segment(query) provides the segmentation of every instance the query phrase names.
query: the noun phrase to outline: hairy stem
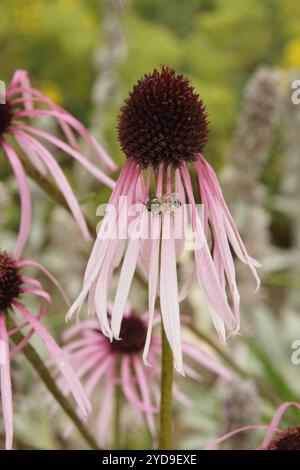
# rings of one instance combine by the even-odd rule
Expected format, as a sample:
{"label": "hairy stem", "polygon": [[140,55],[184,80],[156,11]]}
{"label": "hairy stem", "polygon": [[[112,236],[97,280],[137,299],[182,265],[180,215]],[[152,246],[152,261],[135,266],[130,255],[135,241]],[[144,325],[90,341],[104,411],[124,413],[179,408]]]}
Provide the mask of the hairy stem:
{"label": "hairy stem", "polygon": [[[47,388],[52,395],[72,421],[75,426],[88,444],[93,449],[99,449],[97,443],[77,415],[68,399],[61,392],[44,363],[34,348],[28,342],[21,350]],[[25,338],[21,332],[16,332],[11,338],[16,345]],[[6,316],[6,321],[9,329],[15,328],[15,324],[10,316]]]}

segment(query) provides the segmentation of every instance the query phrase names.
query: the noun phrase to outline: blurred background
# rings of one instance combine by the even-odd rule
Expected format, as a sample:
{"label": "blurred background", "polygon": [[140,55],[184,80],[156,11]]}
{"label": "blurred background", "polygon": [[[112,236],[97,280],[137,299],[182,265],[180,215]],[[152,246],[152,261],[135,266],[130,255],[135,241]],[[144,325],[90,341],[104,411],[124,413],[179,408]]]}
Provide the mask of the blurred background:
{"label": "blurred background", "polygon": [[[116,125],[120,106],[133,84],[146,73],[165,64],[188,76],[206,104],[210,119],[210,138],[205,154],[219,174],[227,201],[251,255],[261,261],[262,290],[256,295],[250,275],[239,266],[242,303],[242,335],[230,340],[226,351],[218,352],[217,339],[199,291],[195,286],[182,310],[193,316],[196,327],[211,339],[210,343],[187,331],[189,338],[199,342],[222,361],[227,354],[238,379],[232,387],[225,387],[204,370],[201,384],[189,383],[180,379],[180,385],[194,401],[192,407],[175,404],[176,448],[200,449],[210,440],[233,428],[243,425],[269,422],[277,404],[291,400],[300,401],[300,366],[292,363],[292,342],[300,338],[299,314],[300,298],[300,106],[291,103],[291,82],[300,77],[300,20],[298,0],[92,0],[2,0],[0,4],[0,29],[1,79],[8,83],[15,69],[27,69],[34,85],[81,120],[121,166],[123,161],[117,140]],[[30,242],[26,254],[44,263],[61,281],[72,299],[78,293],[90,245],[83,242],[71,218],[66,212],[41,195],[41,190],[32,182],[34,213]],[[20,358],[15,366],[15,419],[16,435],[21,447],[26,445],[47,448],[84,447],[77,433],[66,443],[63,438],[65,418],[62,412],[49,424],[48,406],[38,381],[25,361]],[[5,160],[0,158],[0,247],[9,250],[13,247],[18,227],[19,207],[17,187]],[[96,207],[107,200],[109,191],[101,188],[64,154],[56,154],[88,215],[94,221]],[[47,320],[49,328],[58,339],[64,327],[65,306],[57,298]],[[259,431],[244,434],[226,444],[227,448],[253,448],[258,445]],[[126,446],[149,446],[147,434],[131,428]],[[300,424],[299,412],[286,413],[284,426]],[[136,291],[132,300],[142,313],[147,298]],[[41,125],[52,126],[46,120]]]}

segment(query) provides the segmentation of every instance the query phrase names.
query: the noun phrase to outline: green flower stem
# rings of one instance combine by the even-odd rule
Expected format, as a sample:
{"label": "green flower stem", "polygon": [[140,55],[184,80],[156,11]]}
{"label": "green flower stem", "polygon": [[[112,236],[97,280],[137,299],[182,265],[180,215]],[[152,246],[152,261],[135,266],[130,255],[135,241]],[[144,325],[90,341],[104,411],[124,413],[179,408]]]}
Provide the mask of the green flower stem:
{"label": "green flower stem", "polygon": [[[97,443],[77,415],[68,399],[61,392],[44,363],[34,348],[29,343],[21,349],[26,358],[31,364],[49,391],[72,421],[75,426],[88,444],[93,449],[99,449]],[[25,337],[20,331],[11,336],[11,340],[17,345]],[[8,314],[5,319],[9,329],[15,328],[15,324],[11,317]]]}
{"label": "green flower stem", "polygon": [[160,414],[160,426],[159,449],[164,450],[168,450],[172,449],[172,444],[173,440],[172,433],[173,422],[172,409],[172,396],[173,374],[173,355],[162,323],[162,349],[161,372],[161,391]]}

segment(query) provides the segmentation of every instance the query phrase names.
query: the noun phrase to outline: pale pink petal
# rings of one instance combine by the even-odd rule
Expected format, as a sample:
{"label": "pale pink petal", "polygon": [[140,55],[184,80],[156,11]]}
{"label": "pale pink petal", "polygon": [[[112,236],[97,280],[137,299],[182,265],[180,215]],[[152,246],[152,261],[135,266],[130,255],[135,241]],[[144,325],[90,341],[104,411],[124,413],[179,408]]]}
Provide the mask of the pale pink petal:
{"label": "pale pink petal", "polygon": [[180,331],[180,317],[178,292],[176,259],[174,237],[174,229],[171,218],[171,214],[167,213],[163,215],[162,228],[161,253],[160,278],[160,304],[163,323],[167,338],[173,353],[174,365],[177,371],[183,375],[184,374],[182,359],[182,355]]}
{"label": "pale pink petal", "polygon": [[194,261],[192,267],[186,277],[185,283],[183,285],[179,293],[179,302],[181,302],[187,297],[192,286],[197,276],[196,267],[196,263],[195,265]]}
{"label": "pale pink petal", "polygon": [[64,377],[70,388],[75,399],[83,414],[86,415],[90,412],[91,406],[82,386],[70,365],[64,353],[45,329],[22,305],[14,301],[14,305],[32,326],[40,337]]}
{"label": "pale pink petal", "polygon": [[239,433],[245,431],[253,430],[258,429],[267,429],[270,427],[267,425],[247,425],[249,426],[244,426],[227,433],[219,438],[211,442],[206,446],[204,450],[214,450],[217,445],[221,443]]}
{"label": "pale pink petal", "polygon": [[[257,262],[254,262],[249,256],[245,247],[237,230],[232,217],[223,197],[221,188],[215,173],[213,169],[206,161],[202,156],[199,161],[195,162],[195,166],[197,170],[201,172],[201,168],[204,172],[204,176],[211,187],[211,189],[216,195],[221,205],[224,212],[225,218],[230,229],[229,229],[231,240],[235,242],[232,245],[234,249],[238,247],[236,254],[247,264],[255,279],[257,284],[256,290],[258,290],[260,285],[260,280],[255,269],[255,264],[257,267]],[[229,238],[229,232],[228,235]]]}
{"label": "pale pink petal", "polygon": [[118,286],[114,303],[112,315],[112,331],[115,338],[117,339],[119,338],[120,328],[125,306],[128,298],[130,288],[133,278],[138,258],[140,247],[140,240],[130,240],[127,248],[120,275],[119,280]]}
{"label": "pale pink petal", "polygon": [[84,218],[80,207],[71,187],[64,174],[60,167],[49,151],[39,143],[39,142],[23,133],[17,133],[24,141],[29,142],[42,159],[52,175],[53,178],[60,189],[66,200],[73,216],[78,225],[81,230],[83,235],[86,240],[90,240],[90,235]]}
{"label": "pale pink petal", "polygon": [[[213,194],[210,193],[208,186],[204,178],[201,182],[201,197],[205,195],[205,200],[209,210],[214,238],[215,248],[217,250],[216,254],[221,257],[228,283],[228,286],[232,296],[236,321],[236,328],[238,331],[240,324],[240,314],[239,310],[240,302],[240,297],[236,283],[235,268],[231,252],[226,234],[223,214],[217,204]],[[222,281],[222,275],[219,271],[219,276]]]}
{"label": "pale pink petal", "polygon": [[88,395],[90,396],[94,391],[100,380],[106,372],[115,366],[115,358],[111,356],[108,356],[103,360],[90,376],[85,382],[85,389]]}
{"label": "pale pink petal", "polygon": [[31,93],[31,87],[30,80],[29,80],[27,72],[24,70],[19,69],[17,70],[16,70],[13,76],[11,83],[9,87],[8,92],[10,95],[13,91],[15,93],[16,88],[21,86],[19,85],[21,85],[22,89],[21,93],[24,98],[24,105],[25,109],[29,110],[33,110],[33,105]]}
{"label": "pale pink petal", "polygon": [[125,355],[122,359],[121,364],[121,381],[122,387],[124,394],[128,401],[132,403],[134,407],[139,408],[142,412],[149,413],[154,413],[158,412],[158,408],[148,404],[141,400],[138,395],[136,389],[136,379],[132,376],[131,369],[131,360],[129,355]]}
{"label": "pale pink petal", "polygon": [[23,87],[24,92],[29,91],[32,101],[36,100],[32,96],[36,96],[40,102],[48,105],[50,109],[37,109],[29,111],[19,111],[17,114],[21,117],[31,117],[44,115],[48,116],[52,116],[56,118],[67,138],[73,147],[78,148],[78,144],[74,136],[70,126],[91,146],[102,163],[105,164],[110,171],[116,171],[117,166],[109,156],[105,150],[101,147],[89,132],[83,125],[83,124],[65,110],[52,102],[41,93],[33,88],[29,88],[26,91]]}
{"label": "pale pink petal", "polygon": [[2,146],[9,160],[12,167],[18,183],[19,187],[21,203],[21,219],[19,233],[18,238],[14,252],[14,257],[18,259],[22,254],[26,243],[28,238],[30,228],[31,220],[31,202],[30,193],[27,182],[25,172],[22,165],[13,148],[2,138]]}
{"label": "pale pink petal", "polygon": [[266,448],[270,443],[272,439],[274,434],[277,430],[277,427],[283,415],[287,408],[291,406],[293,406],[299,409],[300,409],[300,403],[294,402],[285,402],[278,407],[268,429],[268,430],[262,443],[261,448]]}
{"label": "pale pink petal", "polygon": [[[118,221],[113,218],[108,223],[109,230],[106,234],[105,222],[107,221],[107,216],[105,216],[99,231],[95,242],[87,265],[81,292],[67,313],[66,319],[70,320],[75,313],[79,314],[82,305],[101,269],[102,264],[110,244],[110,237]],[[133,163],[129,160],[127,160],[118,179],[116,187],[111,196],[109,204],[116,207],[121,195],[127,195],[130,203],[130,191],[132,192],[140,173],[140,169]],[[122,217],[121,229],[123,230],[124,226],[124,217]],[[120,210],[122,211],[123,205],[126,201],[122,201]]]}
{"label": "pale pink petal", "polygon": [[70,304],[70,302],[64,290],[59,282],[55,277],[55,276],[50,273],[44,266],[37,262],[33,260],[29,259],[30,260],[22,260],[18,262],[18,265],[23,267],[26,266],[31,266],[36,268],[40,270],[53,284],[58,290],[66,304],[68,307]]}
{"label": "pale pink petal", "polygon": [[196,347],[189,343],[183,342],[182,349],[183,347],[183,352],[207,369],[215,373],[220,376],[224,379],[229,382],[233,380],[233,376],[231,372],[224,366],[214,358],[209,355],[198,347]]}
{"label": "pale pink petal", "polygon": [[[147,333],[143,354],[143,359],[146,365],[150,366],[151,365],[147,360],[150,348],[153,323],[155,307],[155,301],[157,296],[157,292],[159,271],[159,258],[160,244],[160,240],[153,240],[150,261],[149,273],[148,288],[148,307],[149,311]],[[156,223],[160,224],[160,218],[156,218]]]}
{"label": "pale pink petal", "polygon": [[[54,145],[70,155],[78,161],[96,178],[102,183],[113,190],[115,182],[95,165],[84,157],[83,155],[58,138],[46,132],[36,128],[26,125],[22,123],[15,127],[24,131],[26,131],[41,137]],[[15,133],[18,131],[14,131]]]}
{"label": "pale pink petal", "polygon": [[0,311],[0,339],[3,343],[4,347],[4,361],[0,361],[1,387],[2,408],[4,421],[6,449],[11,449],[13,444],[13,418],[12,395],[11,381],[10,370],[9,347],[8,337],[5,322],[4,316]]}
{"label": "pale pink petal", "polygon": [[186,191],[191,207],[192,226],[194,231],[196,244],[194,252],[196,264],[198,282],[202,288],[211,311],[212,318],[217,329],[221,341],[225,343],[226,339],[224,332],[224,323],[228,329],[230,334],[234,332],[234,317],[227,300],[225,291],[222,288],[210,252],[207,242],[200,219],[197,213],[192,189],[192,185],[188,170],[184,165],[181,169]]}
{"label": "pale pink petal", "polygon": [[21,139],[16,136],[15,137],[15,138],[18,144],[25,154],[30,162],[40,174],[44,177],[46,177],[48,172],[45,166],[39,157],[36,153],[31,147],[31,146],[27,144]]}
{"label": "pale pink petal", "polygon": [[[140,360],[137,356],[133,356],[133,363],[137,379],[138,385],[139,385],[142,398],[146,405],[147,406],[151,407],[150,388],[143,369],[143,366]],[[146,413],[146,418],[148,426],[152,436],[156,435],[155,421],[152,413]]]}

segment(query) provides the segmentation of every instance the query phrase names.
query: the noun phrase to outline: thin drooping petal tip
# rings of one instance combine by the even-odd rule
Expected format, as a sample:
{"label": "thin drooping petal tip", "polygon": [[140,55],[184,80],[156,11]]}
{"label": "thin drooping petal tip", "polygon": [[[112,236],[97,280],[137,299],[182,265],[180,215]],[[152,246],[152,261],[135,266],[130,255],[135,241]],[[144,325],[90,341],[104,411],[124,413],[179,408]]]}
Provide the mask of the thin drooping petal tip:
{"label": "thin drooping petal tip", "polygon": [[175,369],[181,376],[186,377],[186,374],[184,370],[183,365],[175,365]]}
{"label": "thin drooping petal tip", "polygon": [[143,362],[146,367],[150,367],[151,369],[152,365],[148,360],[147,355],[145,355],[144,351],[143,354]]}
{"label": "thin drooping petal tip", "polygon": [[174,70],[166,66],[162,66],[160,71],[155,70],[150,74],[143,77],[134,87],[121,110],[118,128],[120,144],[127,158],[131,158],[143,168],[152,167],[157,168],[161,163],[178,167],[184,162],[190,162],[196,160],[208,141],[208,116],[203,103],[189,81],[185,76],[176,74]]}
{"label": "thin drooping petal tip", "polygon": [[[49,143],[71,156],[76,160],[94,177],[112,190],[115,186],[115,181],[97,166],[87,159],[79,150],[79,140],[85,141],[108,170],[115,171],[116,165],[105,151],[94,139],[84,125],[64,109],[54,103],[41,92],[32,87],[26,71],[22,70],[16,70],[5,94],[6,102],[0,106],[0,145],[3,149],[13,169],[19,188],[21,203],[21,220],[18,238],[14,254],[15,257],[20,258],[23,252],[28,237],[31,218],[31,199],[23,164],[19,157],[19,150],[39,174],[46,178],[50,175],[59,189],[65,197],[71,212],[81,231],[86,242],[92,240],[85,220],[72,189],[52,154],[45,143]],[[28,121],[43,116],[52,117],[61,129],[63,136],[59,138],[34,126],[28,125]],[[16,145],[11,146],[9,138],[13,140]]]}

